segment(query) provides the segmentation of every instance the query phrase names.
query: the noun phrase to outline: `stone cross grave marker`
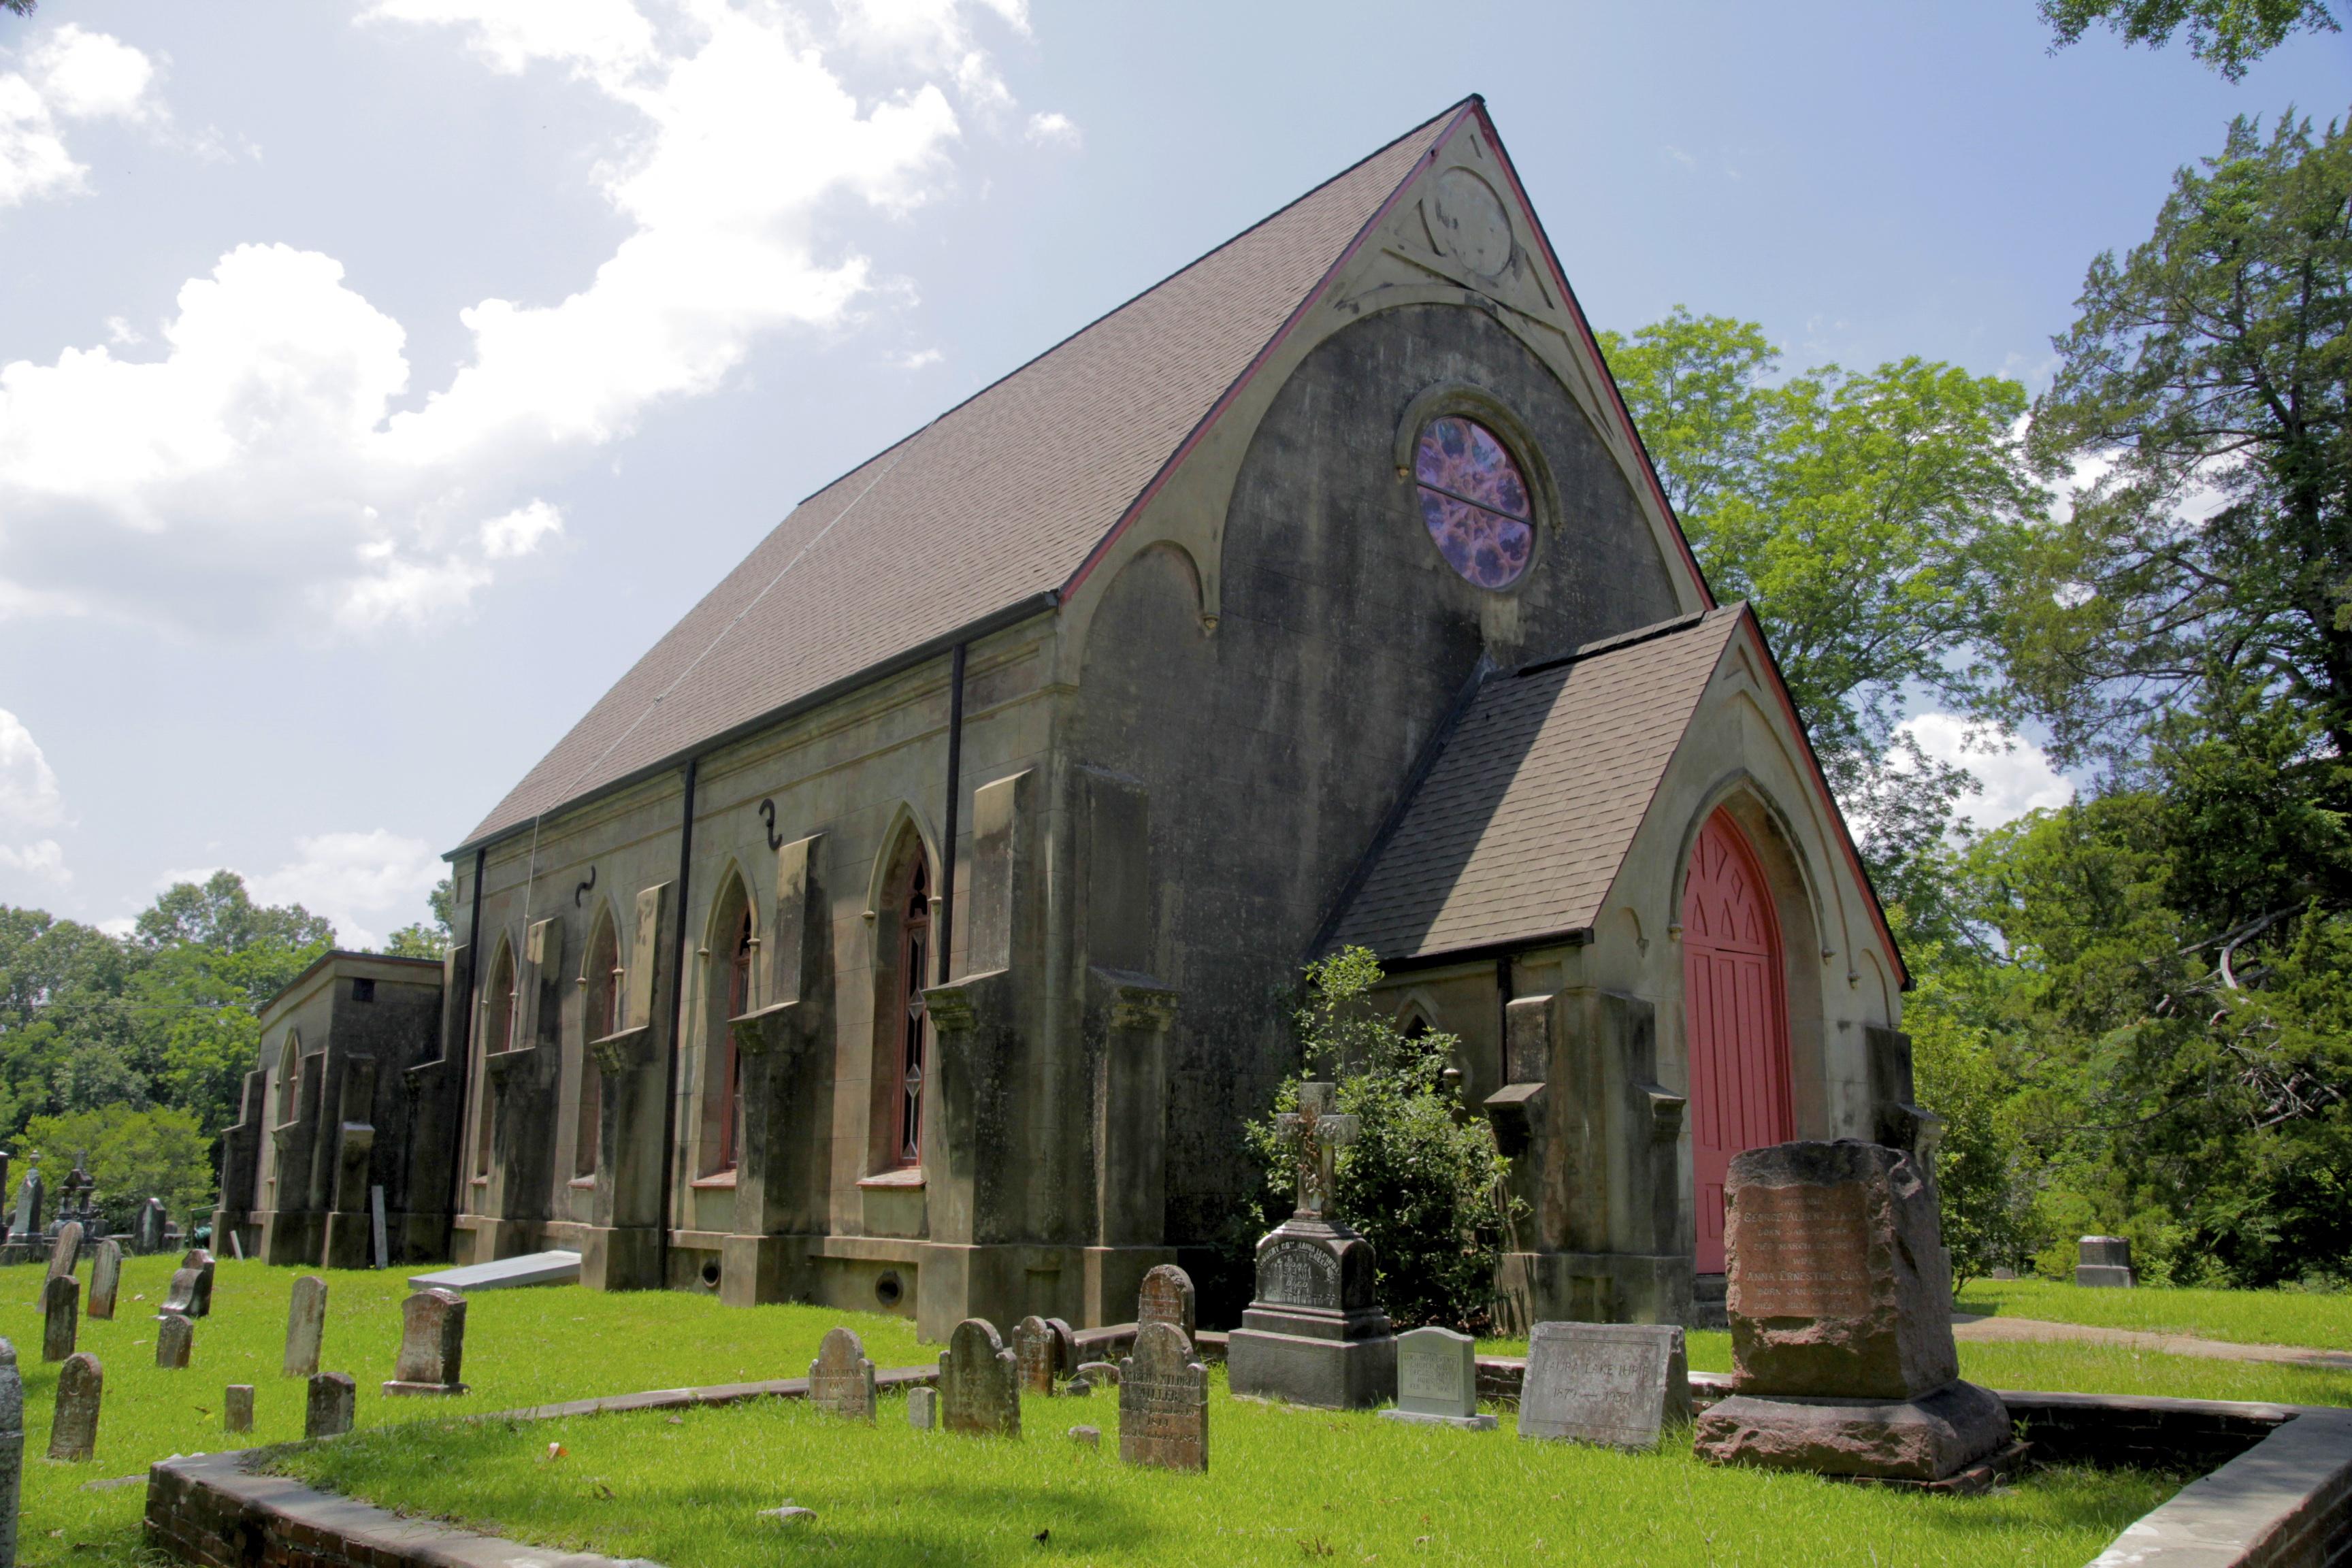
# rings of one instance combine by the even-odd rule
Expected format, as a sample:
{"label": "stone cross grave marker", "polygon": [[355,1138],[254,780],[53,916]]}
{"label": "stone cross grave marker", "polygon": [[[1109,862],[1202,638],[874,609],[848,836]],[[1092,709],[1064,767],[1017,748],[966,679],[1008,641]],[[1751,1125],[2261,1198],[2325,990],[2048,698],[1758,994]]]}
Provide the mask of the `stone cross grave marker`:
{"label": "stone cross grave marker", "polygon": [[232,1384],[226,1388],[224,1405],[224,1431],[234,1434],[249,1433],[253,1430],[255,1394],[254,1385]]}
{"label": "stone cross grave marker", "polygon": [[866,1356],[860,1336],[847,1328],[836,1327],[828,1331],[809,1372],[811,1403],[819,1410],[839,1416],[872,1422],[876,1408],[875,1371],[873,1363]]}
{"label": "stone cross grave marker", "polygon": [[183,1258],[182,1268],[195,1269],[196,1277],[193,1300],[193,1316],[199,1319],[208,1316],[210,1308],[215,1279],[215,1260],[213,1254],[203,1248],[189,1248]]}
{"label": "stone cross grave marker", "polygon": [[411,1294],[403,1304],[404,1331],[394,1378],[382,1385],[384,1394],[464,1394],[468,1387],[460,1381],[467,1305],[465,1297],[454,1291],[437,1288]]}
{"label": "stone cross grave marker", "polygon": [[193,1349],[193,1321],[178,1313],[165,1313],[159,1322],[155,1351],[155,1363],[159,1368],[183,1370],[189,1366]]}
{"label": "stone cross grave marker", "polygon": [[23,1387],[13,1344],[0,1338],[0,1563],[13,1568],[16,1559],[16,1544],[25,1442]]}
{"label": "stone cross grave marker", "polygon": [[98,1242],[94,1252],[91,1279],[87,1305],[88,1315],[92,1319],[110,1321],[114,1318],[119,1292],[122,1251],[120,1244],[110,1237]]}
{"label": "stone cross grave marker", "polygon": [[53,1239],[43,1289],[45,1293],[48,1280],[73,1276],[78,1266],[84,1232],[79,1221],[66,1221]]}
{"label": "stone cross grave marker", "polygon": [[1051,1326],[1045,1319],[1033,1315],[1023,1319],[1013,1330],[1013,1347],[1022,1392],[1051,1397],[1055,1393],[1055,1382],[1060,1358],[1060,1344]]}
{"label": "stone cross grave marker", "polygon": [[1298,1085],[1297,1111],[1276,1116],[1277,1132],[1294,1147],[1297,1194],[1296,1215],[1323,1218],[1328,1209],[1336,1180],[1336,1161],[1339,1151],[1360,1135],[1360,1126],[1357,1116],[1336,1112],[1336,1086],[1330,1082],[1312,1081]]}
{"label": "stone cross grave marker", "polygon": [[941,1423],[949,1432],[1020,1436],[1021,1426],[1018,1370],[1013,1352],[1004,1347],[994,1327],[985,1320],[969,1317],[952,1333],[948,1350],[939,1357]]}
{"label": "stone cross grave marker", "polygon": [[312,1375],[308,1381],[305,1423],[305,1438],[320,1438],[341,1435],[352,1430],[355,1410],[356,1381],[348,1373],[323,1373]]}
{"label": "stone cross grave marker", "polygon": [[917,1386],[909,1390],[908,1406],[908,1422],[911,1428],[919,1431],[931,1431],[937,1427],[938,1390],[928,1386]]}
{"label": "stone cross grave marker", "polygon": [[1550,1321],[1533,1325],[1522,1387],[1518,1429],[1521,1438],[1563,1439],[1637,1451],[1653,1449],[1669,1426],[1691,1420],[1686,1347],[1683,1330],[1677,1326]]}
{"label": "stone cross grave marker", "polygon": [[68,1357],[59,1373],[48,1458],[65,1462],[87,1462],[93,1455],[102,1396],[103,1374],[99,1359],[87,1352]]}
{"label": "stone cross grave marker", "polygon": [[1491,1430],[1496,1426],[1496,1417],[1476,1411],[1475,1339],[1444,1328],[1432,1326],[1396,1336],[1398,1404],[1395,1408],[1380,1412],[1383,1419],[1422,1424],[1450,1425],[1466,1429]]}
{"label": "stone cross grave marker", "polygon": [[175,1312],[193,1317],[200,1274],[196,1269],[183,1268],[174,1271],[163,1302],[157,1314],[159,1318],[166,1313]]}
{"label": "stone cross grave marker", "polygon": [[1125,1463],[1182,1470],[1205,1470],[1208,1467],[1207,1372],[1181,1331],[1168,1323],[1151,1323],[1139,1329],[1131,1355],[1121,1361],[1119,1377],[1120,1457]]}
{"label": "stone cross grave marker", "polygon": [[79,1282],[70,1276],[50,1279],[45,1287],[43,1358],[45,1363],[63,1362],[75,1353],[78,1333]]}
{"label": "stone cross grave marker", "polygon": [[2131,1243],[2126,1238],[2103,1236],[2084,1236],[2078,1241],[2078,1263],[2074,1272],[2074,1283],[2081,1288],[2136,1288],[2136,1279],[2131,1263]]}
{"label": "stone cross grave marker", "polygon": [[151,1196],[142,1206],[134,1221],[132,1248],[135,1253],[142,1256],[156,1254],[163,1249],[163,1233],[166,1216],[163,1205],[160,1197]]}
{"label": "stone cross grave marker", "polygon": [[1175,1265],[1165,1264],[1155,1267],[1145,1275],[1139,1295],[1137,1321],[1139,1329],[1152,1322],[1165,1322],[1181,1330],[1189,1341],[1196,1331],[1196,1292],[1187,1271]]}
{"label": "stone cross grave marker", "polygon": [[305,1276],[297,1279],[292,1287],[282,1367],[282,1375],[308,1377],[319,1372],[329,1290],[327,1284],[317,1277]]}

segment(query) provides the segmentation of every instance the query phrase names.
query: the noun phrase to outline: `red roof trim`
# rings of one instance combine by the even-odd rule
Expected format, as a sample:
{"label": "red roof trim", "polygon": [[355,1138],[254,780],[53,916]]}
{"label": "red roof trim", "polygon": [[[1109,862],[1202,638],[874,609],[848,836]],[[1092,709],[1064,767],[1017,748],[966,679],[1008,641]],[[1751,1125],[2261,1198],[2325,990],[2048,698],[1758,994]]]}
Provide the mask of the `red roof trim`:
{"label": "red roof trim", "polygon": [[1713,609],[1718,605],[1680,526],[1675,509],[1665,496],[1651,458],[1565,273],[1542,223],[1526,192],[1481,98],[1473,98],[1471,104],[1519,204],[1538,238],[1540,250],[1561,293],[1562,300],[1601,374],[1623,427],[1641,460],[1644,477],[1697,587],[1704,607]]}
{"label": "red roof trim", "polygon": [[[1064,598],[1076,590],[1288,336],[1392,208],[1423,164],[1434,158],[1469,116],[1479,111],[1481,101],[1475,94],[1451,110],[1451,120],[1321,276],[1232,384],[1203,416],[1063,585]],[[1392,142],[1355,165],[1380,156],[1397,142]]]}

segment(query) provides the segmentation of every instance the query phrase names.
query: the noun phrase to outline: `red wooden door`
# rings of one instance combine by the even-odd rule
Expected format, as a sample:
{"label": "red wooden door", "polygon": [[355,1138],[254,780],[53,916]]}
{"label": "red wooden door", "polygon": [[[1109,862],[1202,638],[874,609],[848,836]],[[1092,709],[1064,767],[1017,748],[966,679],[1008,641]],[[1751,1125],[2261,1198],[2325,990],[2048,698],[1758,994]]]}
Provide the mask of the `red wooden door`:
{"label": "red wooden door", "polygon": [[1727,815],[1718,809],[1702,829],[1688,868],[1682,918],[1696,1213],[1696,1271],[1714,1274],[1725,1269],[1723,1194],[1729,1160],[1743,1150],[1785,1142],[1795,1136],[1790,1100],[1787,1016],[1781,984],[1780,940],[1770,896],[1745,837]]}

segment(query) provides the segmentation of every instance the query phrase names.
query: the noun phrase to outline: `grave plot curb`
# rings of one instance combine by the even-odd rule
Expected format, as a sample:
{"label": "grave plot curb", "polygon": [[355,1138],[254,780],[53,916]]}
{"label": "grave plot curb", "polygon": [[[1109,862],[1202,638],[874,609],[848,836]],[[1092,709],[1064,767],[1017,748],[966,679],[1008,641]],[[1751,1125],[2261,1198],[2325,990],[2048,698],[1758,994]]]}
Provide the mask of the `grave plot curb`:
{"label": "grave plot curb", "polygon": [[[551,1551],[395,1514],[373,1505],[312,1489],[289,1478],[254,1473],[255,1468],[299,1443],[166,1459],[150,1467],[144,1529],[148,1545],[182,1562],[215,1568],[649,1568],[642,1561]],[[483,1421],[541,1420],[589,1415],[725,1405],[754,1399],[806,1397],[808,1379],[669,1389],[542,1405],[465,1417]],[[876,1373],[878,1389],[936,1384],[936,1366],[891,1369]]]}

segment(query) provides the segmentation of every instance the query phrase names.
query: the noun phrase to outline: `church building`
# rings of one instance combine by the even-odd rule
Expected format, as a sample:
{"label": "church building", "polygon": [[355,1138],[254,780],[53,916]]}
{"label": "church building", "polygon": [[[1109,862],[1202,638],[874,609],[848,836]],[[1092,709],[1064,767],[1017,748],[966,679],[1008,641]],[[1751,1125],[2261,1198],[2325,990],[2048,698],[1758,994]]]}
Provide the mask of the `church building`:
{"label": "church building", "polygon": [[460,948],[446,966],[435,1095],[412,1110],[417,1191],[440,1182],[457,1262],[572,1247],[591,1288],[709,1289],[735,1304],[792,1300],[908,1313],[934,1339],[968,1315],[1128,1321],[1147,1269],[1179,1260],[1199,1271],[1251,1178],[1239,1133],[1297,1060],[1288,1025],[1303,963],[1349,943],[1378,953],[1395,1016],[1457,1036],[1465,1113],[1491,1118],[1525,1203],[1496,1288],[1517,1319],[1696,1321],[1720,1294],[1725,1167],[1737,1151],[1796,1137],[1903,1137],[1912,1126],[1900,956],[1750,610],[1713,599],[1481,100],[1414,129],[807,498],[613,688],[454,849]]}

